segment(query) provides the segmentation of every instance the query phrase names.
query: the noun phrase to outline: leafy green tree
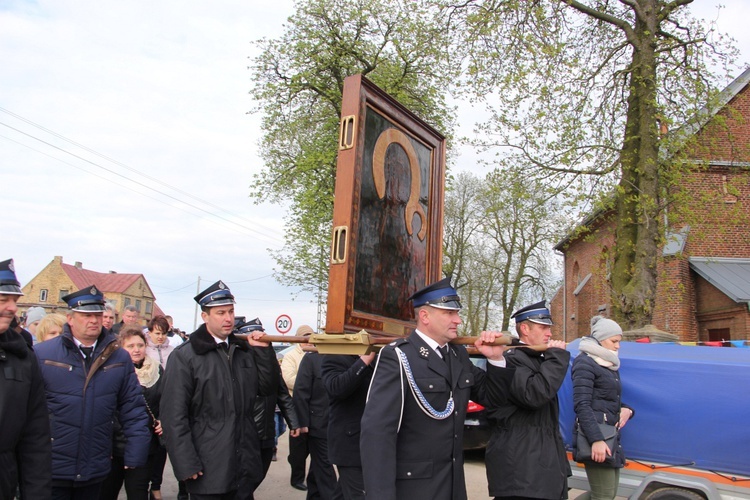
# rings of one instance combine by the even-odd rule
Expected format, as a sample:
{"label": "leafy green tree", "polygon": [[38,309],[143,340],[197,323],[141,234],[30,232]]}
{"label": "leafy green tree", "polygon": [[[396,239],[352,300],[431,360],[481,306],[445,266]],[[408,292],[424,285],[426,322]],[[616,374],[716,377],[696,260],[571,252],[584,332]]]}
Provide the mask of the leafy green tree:
{"label": "leafy green tree", "polygon": [[444,132],[452,129],[453,111],[446,103],[447,87],[456,77],[456,69],[448,65],[443,47],[447,44],[446,35],[433,17],[437,11],[411,2],[391,2],[386,0],[301,0],[296,3],[296,13],[290,17],[279,38],[257,40],[261,52],[251,66],[254,83],[251,93],[260,104],[255,111],[262,113],[263,135],[260,152],[264,162],[263,170],[253,179],[252,195],[259,201],[272,201],[290,207],[286,220],[285,247],[273,255],[278,266],[275,276],[281,282],[315,292],[328,280],[327,272],[341,103],[344,81],[347,76],[361,73],[437,129]]}
{"label": "leafy green tree", "polygon": [[497,257],[489,263],[494,273],[502,277],[491,299],[502,311],[502,329],[507,331],[512,312],[523,302],[549,297],[559,281],[550,250],[555,241],[562,237],[568,224],[556,198],[557,193],[541,180],[528,178],[523,167],[494,171],[487,175],[485,188],[480,199],[484,215],[483,232],[489,241],[487,245],[496,249]]}
{"label": "leafy green tree", "polygon": [[464,322],[460,329],[460,333],[470,335],[488,329],[489,325],[497,323],[497,313],[491,302],[491,297],[494,286],[494,276],[489,275],[486,263],[493,260],[491,254],[494,249],[482,244],[483,237],[481,233],[484,218],[480,208],[479,197],[483,188],[482,180],[468,172],[460,172],[452,179],[446,192],[444,214],[443,273],[451,277],[461,296],[463,308],[462,313]]}
{"label": "leafy green tree", "polygon": [[447,276],[451,276],[453,283],[461,287],[468,281],[466,268],[470,265],[471,260],[467,255],[471,249],[471,241],[476,240],[476,234],[481,228],[481,219],[478,215],[478,197],[482,188],[482,180],[468,172],[459,172],[446,188],[444,207],[443,273]]}
{"label": "leafy green tree", "polygon": [[613,2],[598,0],[468,0],[458,5],[442,2],[448,30],[457,34],[459,54],[467,70],[464,93],[488,104],[490,118],[477,126],[480,139],[474,142],[477,147],[502,151],[498,161],[501,166],[529,165],[528,179],[544,179],[546,185],[568,187],[569,203],[591,209],[589,202],[602,193],[609,193],[617,221],[611,297],[617,318],[629,327],[650,323],[656,286],[656,261],[663,236],[661,219],[671,202],[672,186],[679,184],[684,164],[675,153],[686,145],[669,142],[678,137],[660,131],[686,122],[710,100],[719,80],[726,81],[726,72],[736,53],[711,27],[692,18],[686,8],[693,0],[624,0]]}
{"label": "leafy green tree", "polygon": [[463,316],[465,321],[462,331],[471,335],[490,328],[507,330],[512,312],[524,302],[548,296],[558,283],[558,274],[550,248],[563,235],[567,224],[562,210],[553,191],[540,180],[529,180],[522,168],[500,170],[496,169],[480,179],[468,172],[458,173],[446,196],[444,270],[453,272],[464,306]]}

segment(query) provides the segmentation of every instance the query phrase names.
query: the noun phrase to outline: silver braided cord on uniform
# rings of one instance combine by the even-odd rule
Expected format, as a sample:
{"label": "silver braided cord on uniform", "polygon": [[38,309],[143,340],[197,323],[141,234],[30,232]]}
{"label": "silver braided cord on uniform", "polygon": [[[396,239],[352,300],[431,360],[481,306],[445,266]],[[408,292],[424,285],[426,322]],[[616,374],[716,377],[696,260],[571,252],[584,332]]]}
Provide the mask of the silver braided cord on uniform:
{"label": "silver braided cord on uniform", "polygon": [[[401,386],[401,404],[399,420],[397,428],[397,432],[399,433],[403,418],[404,402],[403,379],[403,370],[399,370],[401,381],[400,388]],[[370,394],[377,370],[378,369],[381,355],[384,351],[383,352],[382,348],[378,354],[374,370],[368,388],[366,399],[366,403],[369,402]]]}
{"label": "silver braided cord on uniform", "polygon": [[394,348],[400,360],[403,371],[406,375],[413,395],[419,406],[425,414],[436,420],[443,420],[451,416],[454,410],[454,403],[451,390],[446,408],[441,412],[434,409],[426,399],[417,385],[410,367],[407,357],[399,348]]}

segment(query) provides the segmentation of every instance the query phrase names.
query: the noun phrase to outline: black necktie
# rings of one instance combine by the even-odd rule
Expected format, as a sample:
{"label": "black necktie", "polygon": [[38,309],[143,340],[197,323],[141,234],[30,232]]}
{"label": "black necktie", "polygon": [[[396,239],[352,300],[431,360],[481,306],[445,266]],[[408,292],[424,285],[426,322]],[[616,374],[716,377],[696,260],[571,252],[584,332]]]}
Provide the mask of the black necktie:
{"label": "black necktie", "polygon": [[220,342],[219,345],[222,350],[227,357],[229,356],[228,349],[229,351],[229,347],[227,342]]}
{"label": "black necktie", "polygon": [[440,350],[443,360],[447,363],[449,363],[448,359],[449,353],[449,349],[448,345],[444,345],[446,346],[438,347],[439,351]]}
{"label": "black necktie", "polygon": [[447,344],[444,346],[439,348],[442,355],[443,359],[446,364],[448,368],[449,376],[449,378],[452,378],[452,374],[451,365],[449,358],[449,354],[450,350],[449,346]]}
{"label": "black necktie", "polygon": [[87,347],[81,346],[80,349],[84,356],[84,361],[87,374],[91,366],[91,362],[92,360],[91,358],[93,350],[93,346],[89,347]]}

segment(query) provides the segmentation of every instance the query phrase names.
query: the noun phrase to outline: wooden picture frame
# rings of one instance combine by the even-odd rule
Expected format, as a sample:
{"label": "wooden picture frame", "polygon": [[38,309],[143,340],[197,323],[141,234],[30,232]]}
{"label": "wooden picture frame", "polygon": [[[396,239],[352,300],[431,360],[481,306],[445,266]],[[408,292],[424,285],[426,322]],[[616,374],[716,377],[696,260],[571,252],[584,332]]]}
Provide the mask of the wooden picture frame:
{"label": "wooden picture frame", "polygon": [[361,75],[347,77],[344,84],[336,179],[326,324],[325,333],[338,334],[365,330],[371,333],[407,336],[415,325],[413,306],[407,298],[416,291],[441,278],[445,165],[445,137]]}

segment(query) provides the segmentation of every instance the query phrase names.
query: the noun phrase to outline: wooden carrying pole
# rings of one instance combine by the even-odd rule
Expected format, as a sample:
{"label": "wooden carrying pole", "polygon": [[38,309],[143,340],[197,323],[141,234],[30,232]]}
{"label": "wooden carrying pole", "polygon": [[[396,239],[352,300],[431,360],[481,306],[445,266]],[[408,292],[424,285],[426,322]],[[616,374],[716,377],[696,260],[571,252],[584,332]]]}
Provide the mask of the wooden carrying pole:
{"label": "wooden carrying pole", "polygon": [[[386,345],[401,338],[394,336],[372,335],[363,330],[355,334],[315,334],[309,336],[264,335],[257,340],[265,342],[302,343],[313,344],[321,354],[349,354],[362,355],[377,350]],[[519,345],[517,340],[509,335],[503,335],[495,340],[491,345],[496,346],[503,346],[507,348],[526,347],[539,351],[546,350],[546,346],[533,346]],[[473,346],[479,337],[458,337],[449,343],[455,345]],[[247,339],[248,334],[236,334],[236,338]]]}

